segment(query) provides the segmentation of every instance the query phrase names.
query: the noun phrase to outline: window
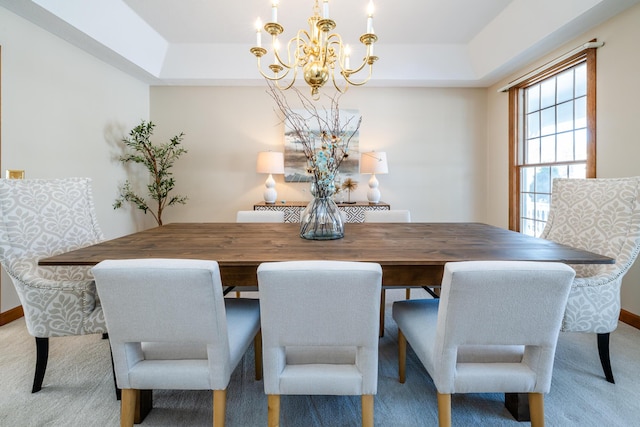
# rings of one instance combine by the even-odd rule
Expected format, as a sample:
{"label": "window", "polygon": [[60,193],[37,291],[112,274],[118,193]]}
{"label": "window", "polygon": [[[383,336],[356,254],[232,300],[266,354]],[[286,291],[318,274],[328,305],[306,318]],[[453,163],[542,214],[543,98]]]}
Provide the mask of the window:
{"label": "window", "polygon": [[510,121],[510,229],[534,236],[539,236],[544,228],[550,208],[552,182],[554,178],[595,178],[595,49],[590,48],[544,71],[509,89]]}

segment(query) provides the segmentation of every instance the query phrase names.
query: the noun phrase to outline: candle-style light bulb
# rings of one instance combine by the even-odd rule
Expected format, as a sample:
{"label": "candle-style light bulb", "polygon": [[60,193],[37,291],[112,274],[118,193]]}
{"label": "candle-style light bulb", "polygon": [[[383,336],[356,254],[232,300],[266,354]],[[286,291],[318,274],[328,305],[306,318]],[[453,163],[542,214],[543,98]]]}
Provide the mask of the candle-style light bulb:
{"label": "candle-style light bulb", "polygon": [[367,21],[367,31],[365,31],[369,34],[373,34],[374,32],[373,27],[373,23],[374,5],[372,0],[368,3],[367,12],[368,16]]}
{"label": "candle-style light bulb", "polygon": [[325,19],[329,19],[329,0],[323,0],[322,18]]}
{"label": "candle-style light bulb", "polygon": [[349,45],[345,45],[344,53],[345,57],[344,65],[345,69],[349,69],[350,67],[350,61],[351,49]]}
{"label": "candle-style light bulb", "polygon": [[272,0],[272,7],[271,18],[271,22],[276,23],[277,23],[277,11],[279,0]]}
{"label": "candle-style light bulb", "polygon": [[277,53],[280,47],[280,44],[278,39],[275,39],[273,43],[273,45],[274,59],[273,64],[277,65],[278,64]]}
{"label": "candle-style light bulb", "polygon": [[262,26],[262,22],[260,18],[257,18],[255,22],[256,36],[256,45],[257,47],[261,47],[261,36]]}

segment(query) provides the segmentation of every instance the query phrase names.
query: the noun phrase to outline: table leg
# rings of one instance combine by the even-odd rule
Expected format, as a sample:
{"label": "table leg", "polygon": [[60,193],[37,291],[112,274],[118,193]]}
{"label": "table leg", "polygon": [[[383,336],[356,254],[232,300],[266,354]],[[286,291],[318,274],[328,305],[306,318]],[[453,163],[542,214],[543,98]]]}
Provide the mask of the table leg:
{"label": "table leg", "polygon": [[139,396],[137,402],[134,420],[134,424],[140,424],[150,412],[152,408],[152,390],[139,390]]}
{"label": "table leg", "polygon": [[530,416],[528,394],[526,393],[505,393],[505,406],[512,415],[517,421],[530,421]]}

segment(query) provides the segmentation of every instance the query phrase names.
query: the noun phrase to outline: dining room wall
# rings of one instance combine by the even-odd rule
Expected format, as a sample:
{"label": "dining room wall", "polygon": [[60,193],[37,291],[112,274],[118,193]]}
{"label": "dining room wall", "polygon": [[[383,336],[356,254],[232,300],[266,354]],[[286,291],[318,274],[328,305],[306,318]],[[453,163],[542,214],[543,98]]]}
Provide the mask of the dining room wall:
{"label": "dining room wall", "polygon": [[[116,159],[119,152],[119,141],[139,120],[149,118],[149,86],[110,66],[7,10],[0,6],[0,22],[2,114],[0,148],[0,167],[3,179],[5,169],[25,170],[26,178],[51,178],[77,176],[91,177],[98,220],[105,235],[110,238],[138,230],[142,219],[134,215],[114,216],[111,205],[117,194],[115,182],[124,179],[126,175]],[[2,271],[0,294],[0,314],[19,305],[19,301],[9,277]]]}
{"label": "dining room wall", "polygon": [[[466,88],[392,88],[360,87],[351,89],[338,100],[341,109],[357,109],[362,117],[359,140],[360,152],[375,150],[387,152],[389,174],[378,176],[381,199],[397,209],[410,209],[413,221],[482,221],[486,208],[484,178],[486,174],[484,162],[477,160],[485,158],[486,111],[486,90]],[[176,192],[190,197],[187,205],[172,207],[166,211],[166,221],[235,221],[236,210],[252,209],[255,202],[263,201],[264,182],[267,176],[256,173],[256,158],[259,151],[284,151],[284,126],[275,111],[275,104],[265,87],[195,87],[157,86],[151,88],[150,97],[151,118],[157,125],[157,138],[163,141],[180,132],[185,132],[183,144],[188,151],[175,165]],[[275,177],[279,200],[311,200],[308,183],[285,183],[282,175]],[[355,174],[354,179],[359,185],[351,195],[352,200],[366,200],[369,175]]]}
{"label": "dining room wall", "polygon": [[[487,192],[487,222],[504,227],[508,225],[508,95],[497,91],[509,82],[586,42],[595,39],[606,44],[597,51],[597,177],[615,177],[640,176],[640,146],[636,121],[640,115],[640,87],[637,82],[637,71],[640,67],[640,57],[637,53],[637,42],[640,38],[640,5],[636,5],[599,26],[585,33],[546,56],[506,78],[487,89],[486,186],[491,190]],[[624,279],[621,294],[622,309],[640,317],[640,260],[636,262]]]}

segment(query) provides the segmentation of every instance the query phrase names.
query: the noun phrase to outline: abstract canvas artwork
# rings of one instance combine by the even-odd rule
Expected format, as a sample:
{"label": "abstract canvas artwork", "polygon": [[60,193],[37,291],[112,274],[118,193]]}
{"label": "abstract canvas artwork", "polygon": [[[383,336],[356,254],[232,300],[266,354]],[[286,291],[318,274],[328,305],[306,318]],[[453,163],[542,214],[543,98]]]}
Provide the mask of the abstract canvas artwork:
{"label": "abstract canvas artwork", "polygon": [[[284,137],[285,142],[284,153],[285,182],[312,182],[312,176],[306,173],[307,166],[307,162],[302,145],[292,128],[285,122]],[[353,136],[349,143],[349,156],[342,161],[339,170],[339,179],[344,179],[358,174],[359,168],[359,129]],[[357,128],[360,115],[359,116],[358,110],[340,109],[340,123],[347,124],[345,131],[350,135],[353,130]],[[310,119],[308,120],[310,130],[315,135],[318,149],[320,145],[320,131],[317,121]],[[306,115],[306,110],[295,110],[296,113]]]}

